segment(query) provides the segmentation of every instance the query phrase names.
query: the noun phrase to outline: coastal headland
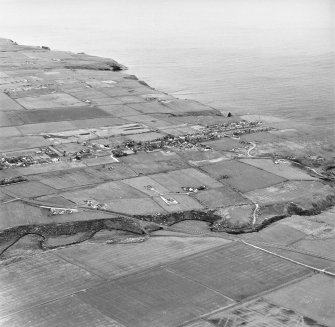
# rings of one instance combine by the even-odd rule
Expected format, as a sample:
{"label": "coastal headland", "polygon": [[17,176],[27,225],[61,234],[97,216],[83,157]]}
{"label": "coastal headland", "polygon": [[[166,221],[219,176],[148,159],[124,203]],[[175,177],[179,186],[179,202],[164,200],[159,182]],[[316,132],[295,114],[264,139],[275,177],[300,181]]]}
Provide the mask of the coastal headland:
{"label": "coastal headland", "polygon": [[335,202],[335,165],[333,153],[304,137],[293,121],[267,116],[243,116],[188,100],[181,100],[151,87],[136,77],[125,73],[126,67],[111,59],[62,51],[54,51],[45,46],[24,46],[7,39],[0,39],[0,299],[0,326],[53,326],[60,318],[62,325],[99,326],[256,326],[261,322],[266,326],[330,326],[335,323],[335,310],[331,298],[335,289],[334,274],[335,219],[333,206]]}

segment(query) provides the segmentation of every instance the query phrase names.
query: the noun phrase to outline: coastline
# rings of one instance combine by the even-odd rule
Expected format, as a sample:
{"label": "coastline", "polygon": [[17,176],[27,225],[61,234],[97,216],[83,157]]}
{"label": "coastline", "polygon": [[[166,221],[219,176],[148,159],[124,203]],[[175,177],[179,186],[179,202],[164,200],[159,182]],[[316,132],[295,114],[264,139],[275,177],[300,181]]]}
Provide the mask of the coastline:
{"label": "coastline", "polygon": [[331,326],[335,316],[327,304],[331,302],[333,281],[335,273],[333,246],[335,238],[334,209],[335,198],[333,157],[324,155],[314,144],[302,144],[293,122],[271,117],[239,116],[189,100],[181,100],[152,88],[135,76],[123,72],[124,66],[111,59],[51,50],[47,47],[20,46],[9,40],[0,39],[0,281],[7,296],[0,311],[0,324],[7,327],[25,325],[28,320],[31,326],[76,325],[131,327],[135,326],[206,326],[238,322],[265,323],[270,326],[303,322],[316,326]]}
{"label": "coastline", "polygon": [[[269,123],[267,127],[253,116],[235,117],[226,118],[224,112],[193,101],[179,100],[152,88],[142,81],[138,80],[136,76],[116,73],[127,68],[110,59],[89,56],[85,54],[76,54],[60,51],[52,52],[47,46],[40,47],[20,46],[9,40],[6,45],[9,51],[14,47],[18,47],[20,51],[30,51],[43,54],[50,58],[47,63],[42,63],[38,69],[44,69],[49,76],[47,86],[35,85],[37,81],[23,82],[18,80],[19,86],[15,88],[15,82],[7,88],[2,85],[2,91],[12,100],[24,106],[27,97],[23,96],[32,93],[33,97],[28,98],[26,110],[39,114],[38,110],[49,104],[45,101],[41,103],[28,103],[49,94],[57,94],[55,89],[63,86],[64,80],[55,86],[52,74],[52,70],[63,69],[70,72],[83,71],[86,80],[93,79],[93,83],[85,82],[85,87],[89,92],[86,100],[85,89],[78,91],[81,97],[77,98],[67,93],[62,93],[73,98],[67,102],[61,99],[53,105],[58,110],[84,108],[79,113],[91,108],[107,108],[101,116],[112,116],[114,120],[127,118],[131,115],[126,112],[125,116],[119,112],[123,105],[126,111],[132,110],[134,114],[143,114],[141,120],[146,119],[151,114],[165,116],[165,120],[160,122],[163,128],[143,124],[131,126],[126,124],[124,128],[119,128],[120,123],[116,121],[115,130],[110,133],[105,131],[106,122],[102,118],[94,129],[90,128],[78,130],[84,133],[79,133],[73,130],[73,126],[66,126],[64,131],[58,129],[62,123],[57,125],[54,133],[37,133],[32,135],[40,135],[41,141],[53,149],[64,142],[71,145],[71,139],[77,143],[83,142],[84,148],[79,156],[77,151],[74,155],[67,157],[65,150],[63,157],[57,149],[52,155],[54,159],[47,163],[41,163],[37,160],[30,162],[22,162],[17,165],[7,163],[4,156],[2,167],[4,173],[11,172],[13,167],[21,176],[14,176],[4,181],[3,189],[8,196],[18,196],[5,189],[17,183],[15,178],[24,176],[24,182],[28,182],[31,172],[34,180],[39,172],[43,174],[53,169],[64,168],[64,164],[72,169],[83,162],[86,154],[88,161],[95,161],[96,167],[105,166],[140,155],[150,155],[161,152],[166,156],[172,150],[179,157],[188,156],[193,150],[196,157],[212,157],[214,158],[197,161],[191,160],[187,161],[188,165],[182,164],[183,168],[190,169],[197,174],[210,173],[208,177],[202,175],[202,180],[208,179],[222,187],[226,185],[231,193],[236,192],[235,198],[241,194],[240,186],[243,190],[257,192],[258,188],[248,185],[257,181],[248,181],[249,173],[241,180],[237,180],[237,184],[226,184],[224,179],[221,183],[212,179],[219,177],[218,172],[212,170],[218,162],[231,162],[234,179],[235,164],[248,169],[255,167],[260,178],[274,178],[274,182],[262,184],[266,187],[271,188],[271,183],[277,184],[282,183],[286,180],[288,184],[303,182],[307,185],[317,184],[311,190],[305,194],[305,198],[300,198],[295,190],[292,201],[271,199],[273,200],[259,204],[251,197],[244,198],[244,204],[247,210],[241,214],[251,218],[240,217],[240,213],[234,214],[240,205],[240,198],[234,208],[234,201],[218,207],[210,205],[210,199],[205,196],[203,202],[186,206],[183,210],[179,205],[168,214],[160,208],[155,214],[144,213],[139,215],[120,210],[115,210],[107,205],[96,200],[91,200],[91,205],[84,202],[72,204],[75,211],[86,210],[103,210],[105,217],[109,214],[118,215],[120,220],[125,220],[123,229],[128,230],[126,221],[130,219],[138,220],[143,224],[149,222],[144,230],[140,228],[140,233],[148,233],[148,230],[157,230],[184,220],[201,220],[209,222],[212,230],[234,234],[256,232],[276,221],[295,214],[306,215],[314,215],[333,205],[335,201],[335,196],[332,188],[315,181],[319,178],[325,183],[332,185],[333,176],[329,171],[331,164],[325,158],[313,156],[294,158],[291,149],[285,148],[287,141],[276,137],[287,122],[283,120],[269,117],[262,117]],[[1,234],[2,242],[7,250],[8,242],[15,244],[20,238],[35,232],[46,238],[48,236],[72,235],[85,231],[92,236],[101,229],[107,228],[101,221],[99,228],[88,229],[94,221],[87,219],[75,221],[71,218],[65,223],[68,229],[57,223],[54,227],[51,221],[41,225],[31,225],[20,224],[16,227],[9,225]],[[36,203],[28,198],[20,197],[21,201],[45,211],[56,208],[55,204],[41,201]],[[150,196],[158,194],[168,207],[168,213],[175,204],[179,204],[177,200],[170,201],[164,194],[173,195],[167,191],[161,193],[153,188],[148,192]],[[87,149],[87,143],[99,139],[105,141],[105,145],[100,145],[106,152],[100,161],[97,149]],[[135,139],[127,139],[113,147],[106,143],[109,138],[133,134]],[[180,186],[174,195],[183,194],[194,201],[193,195],[201,197],[202,191],[192,190],[185,193]],[[113,78],[117,76],[116,81],[112,80],[103,81],[94,79],[96,74],[107,73],[112,73]],[[170,116],[175,122],[175,117],[179,117],[184,124],[172,125],[172,128],[167,128]],[[216,197],[224,199],[225,195],[212,193],[210,184],[204,186],[205,193],[212,194]],[[40,60],[32,55],[31,63],[25,61],[24,69],[30,68]],[[268,146],[277,143],[278,147],[274,153],[268,152]],[[29,133],[35,127],[40,128],[39,124],[34,124],[28,120]],[[89,93],[99,92],[100,89],[109,91],[89,98]],[[201,120],[207,120],[211,124],[199,125],[194,125],[194,121],[201,124]],[[147,105],[151,108],[141,111],[134,111],[134,108],[142,108]],[[73,214],[71,207],[64,207],[63,210],[70,210],[68,216]],[[123,81],[127,83],[123,91],[118,85],[122,85]],[[115,95],[121,95],[121,100],[115,102]],[[89,123],[98,117],[89,115]],[[98,138],[96,129],[100,131],[103,138]],[[294,154],[301,152],[297,144]],[[113,116],[113,109],[117,110],[118,116]],[[241,166],[243,159],[247,162],[247,166]],[[252,164],[260,160],[260,166]],[[114,218],[107,219],[110,225]],[[80,135],[86,136],[80,142]],[[223,171],[230,171],[223,166]],[[214,121],[222,121],[216,125]],[[109,159],[105,156],[111,153]],[[79,181],[78,186],[84,185]],[[293,143],[290,137],[291,148]],[[237,144],[242,146],[236,149]],[[195,169],[200,168],[201,173]],[[59,75],[56,71],[55,78]],[[316,195],[319,200],[314,200]],[[158,111],[155,113],[155,105]],[[61,211],[61,217],[65,213]],[[81,241],[88,238],[80,238]],[[266,173],[263,177],[262,171]],[[181,106],[186,106],[186,110]],[[5,151],[5,147],[0,150]],[[285,187],[285,183],[280,186]],[[129,230],[134,231],[134,227]],[[132,122],[137,124],[136,120]],[[193,126],[189,124],[188,119]]]}

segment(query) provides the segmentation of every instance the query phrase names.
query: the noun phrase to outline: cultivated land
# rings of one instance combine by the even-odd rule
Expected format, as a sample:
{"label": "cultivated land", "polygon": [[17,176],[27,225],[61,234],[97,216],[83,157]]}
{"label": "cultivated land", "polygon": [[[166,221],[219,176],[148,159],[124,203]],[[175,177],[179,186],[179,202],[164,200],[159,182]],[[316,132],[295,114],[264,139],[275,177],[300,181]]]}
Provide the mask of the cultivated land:
{"label": "cultivated land", "polygon": [[335,326],[335,259],[333,251],[335,243],[335,220],[334,159],[329,145],[322,147],[312,140],[303,140],[303,133],[290,122],[272,117],[230,116],[225,112],[194,101],[180,100],[152,88],[135,77],[124,73],[125,67],[110,59],[59,51],[51,51],[45,47],[22,46],[6,39],[0,40],[0,326],[112,326],[116,327],[177,326],[199,327],[222,326]]}

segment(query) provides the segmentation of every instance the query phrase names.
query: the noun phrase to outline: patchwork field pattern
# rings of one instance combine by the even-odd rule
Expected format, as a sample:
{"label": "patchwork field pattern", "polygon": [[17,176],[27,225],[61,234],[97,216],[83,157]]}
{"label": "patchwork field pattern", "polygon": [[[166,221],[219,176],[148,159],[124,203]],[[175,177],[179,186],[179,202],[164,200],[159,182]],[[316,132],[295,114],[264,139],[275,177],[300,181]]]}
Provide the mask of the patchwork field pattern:
{"label": "patchwork field pattern", "polygon": [[[335,203],[332,166],[318,151],[328,152],[319,145],[306,147],[289,139],[294,133],[278,129],[286,126],[284,121],[269,117],[245,119],[194,101],[177,99],[124,72],[125,67],[110,59],[59,51],[51,51],[46,47],[21,46],[9,40],[0,38],[0,325],[7,327],[93,326],[106,327],[170,327],[251,326],[282,327],[286,325],[335,326],[333,301],[334,287],[331,274],[335,273],[333,249],[335,236],[333,215],[312,216]],[[277,127],[265,126],[265,122],[274,122]],[[291,220],[278,220],[291,215]]]}

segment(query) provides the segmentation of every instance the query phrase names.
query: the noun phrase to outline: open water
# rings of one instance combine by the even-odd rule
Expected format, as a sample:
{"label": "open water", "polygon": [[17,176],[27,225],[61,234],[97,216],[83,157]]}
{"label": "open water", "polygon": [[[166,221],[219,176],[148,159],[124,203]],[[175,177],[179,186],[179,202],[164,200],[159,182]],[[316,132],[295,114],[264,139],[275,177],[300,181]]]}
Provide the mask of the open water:
{"label": "open water", "polygon": [[333,133],[335,118],[334,9],[335,1],[327,0],[151,0],[0,0],[0,37],[10,38],[21,44],[49,46],[53,49],[66,50],[110,57],[128,66],[130,72],[157,88],[183,98],[191,98],[236,113],[268,114],[290,119],[316,127],[327,133]]}

